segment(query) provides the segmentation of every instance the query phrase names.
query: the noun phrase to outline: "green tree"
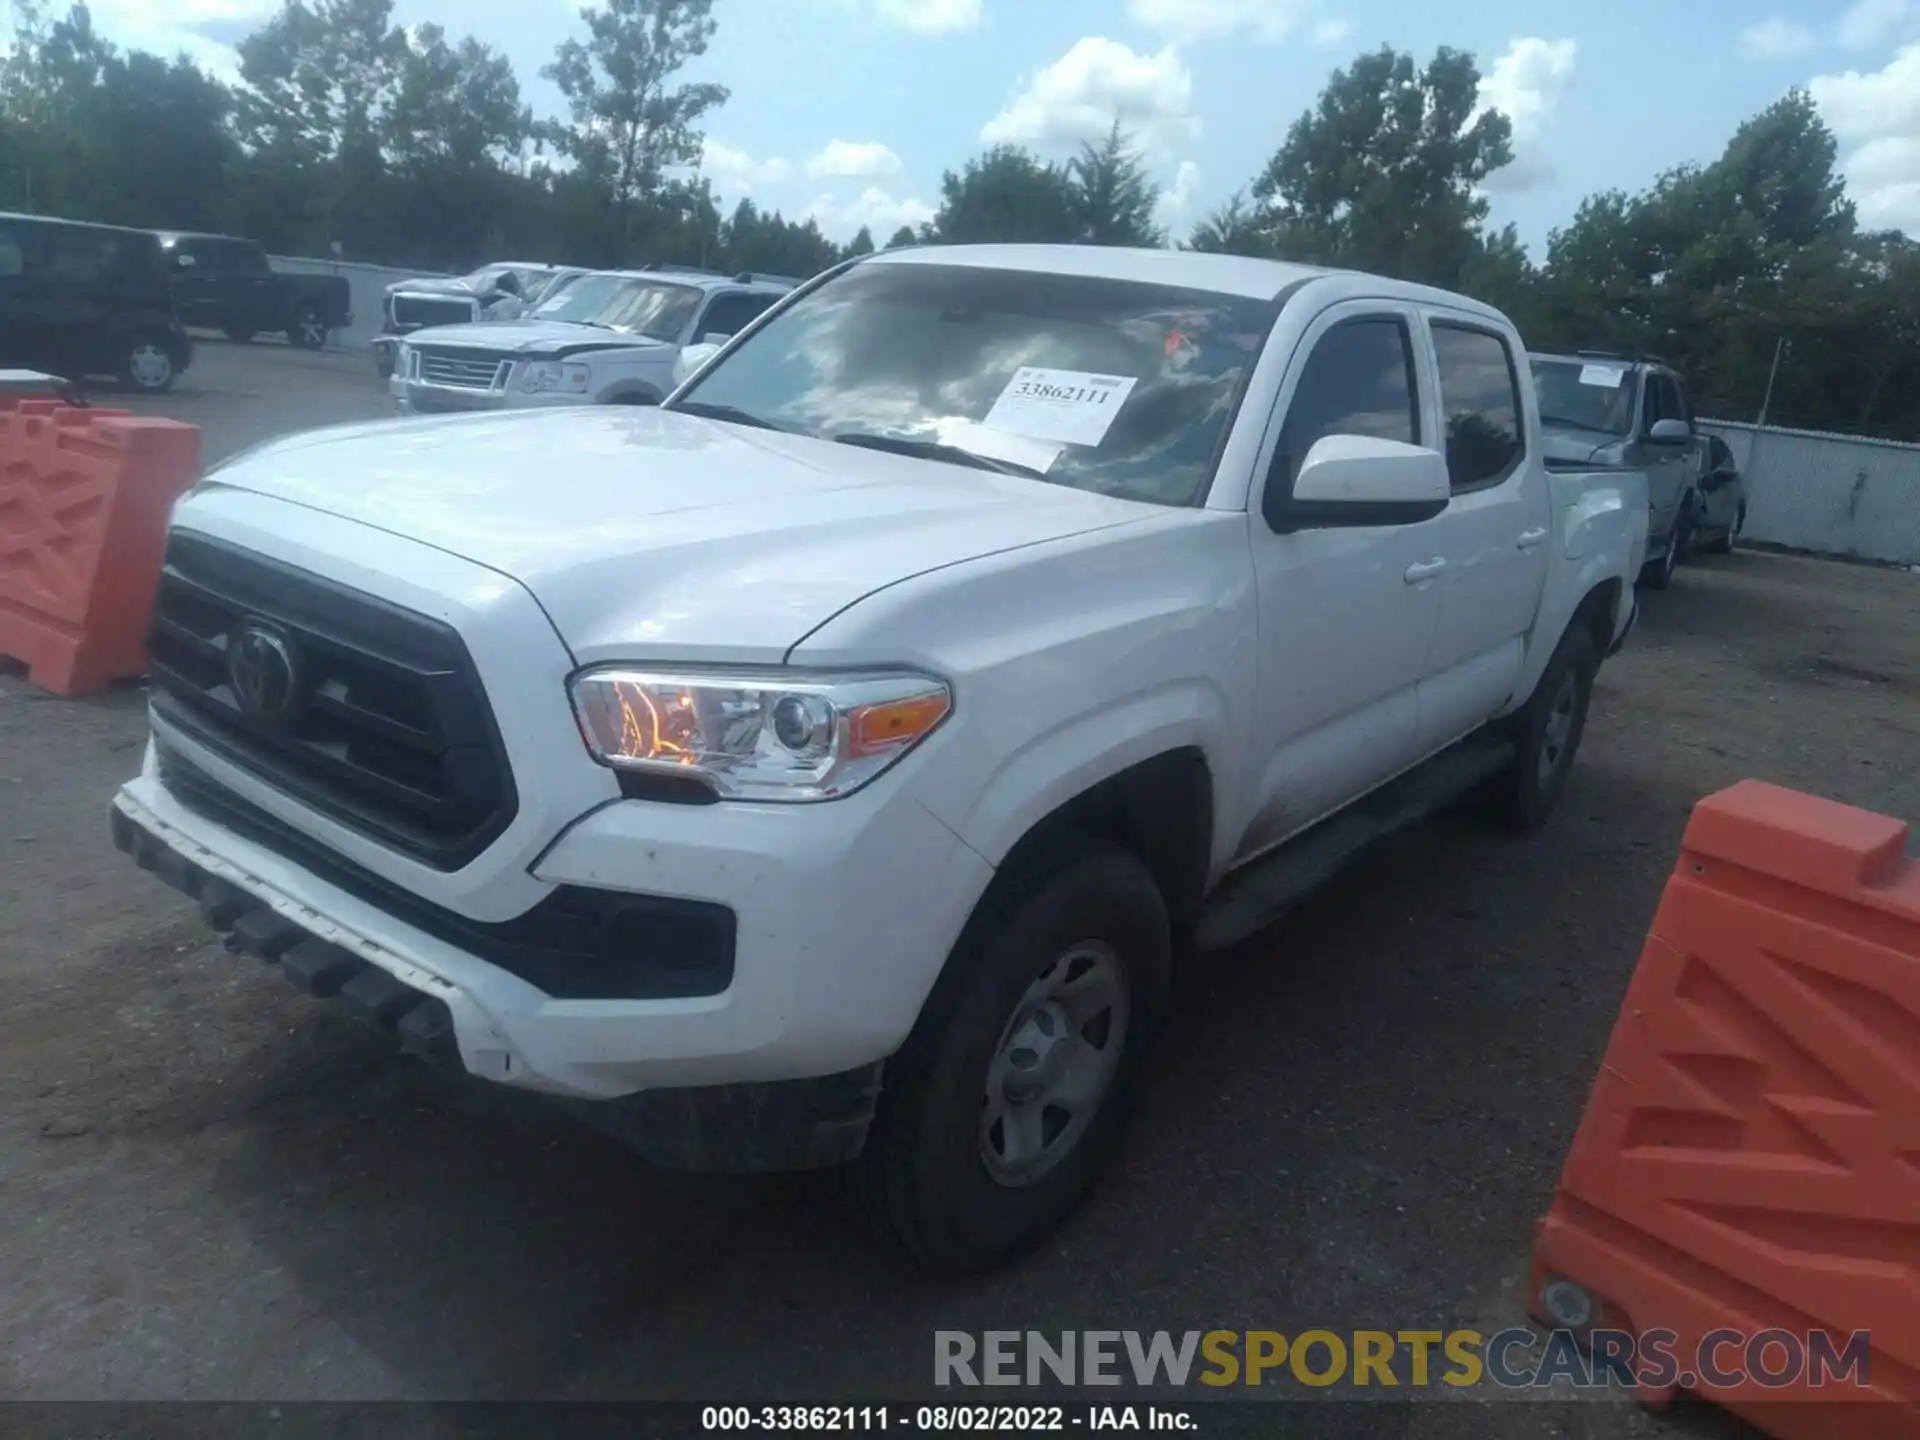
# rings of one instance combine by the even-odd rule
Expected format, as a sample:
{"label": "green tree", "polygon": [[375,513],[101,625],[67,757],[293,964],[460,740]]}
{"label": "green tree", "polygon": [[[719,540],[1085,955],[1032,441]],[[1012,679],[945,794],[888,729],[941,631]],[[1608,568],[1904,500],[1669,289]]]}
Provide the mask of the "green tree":
{"label": "green tree", "polygon": [[580,11],[589,33],[586,42],[568,39],[557,47],[554,61],[541,72],[555,83],[567,100],[573,125],[552,130],[551,139],[605,189],[622,221],[626,241],[633,239],[632,212],[637,199],[660,189],[668,169],[696,163],[701,149],[700,118],[729,98],[727,88],[714,83],[674,84],[674,79],[688,62],[704,53],[717,26],[711,15],[713,0],[605,0],[604,6]]}
{"label": "green tree", "polygon": [[1479,188],[1488,176],[1511,160],[1510,122],[1497,112],[1476,110],[1480,75],[1472,55],[1442,46],[1423,70],[1409,56],[1383,47],[1334,72],[1314,109],[1300,116],[1252,186],[1252,223],[1235,232],[1242,241],[1254,237],[1258,252],[1301,261],[1336,265],[1455,287],[1475,256],[1489,205]]}
{"label": "green tree", "polygon": [[1081,221],[1070,176],[1063,167],[1041,162],[1023,147],[1000,145],[967,162],[961,172],[945,171],[942,182],[942,203],[922,237],[949,243],[1000,242],[1070,242],[1080,237]]}
{"label": "green tree", "polygon": [[871,254],[876,248],[870,228],[863,224],[846,248],[845,254],[849,257]]}
{"label": "green tree", "polygon": [[1079,231],[1077,238],[1087,244],[1118,246],[1159,246],[1165,243],[1165,234],[1153,221],[1159,195],[1130,136],[1123,132],[1117,118],[1104,141],[1097,145],[1086,143],[1067,167],[1067,184]]}
{"label": "green tree", "polygon": [[917,244],[917,237],[912,227],[902,224],[894,233],[887,242],[886,248],[890,249]]}

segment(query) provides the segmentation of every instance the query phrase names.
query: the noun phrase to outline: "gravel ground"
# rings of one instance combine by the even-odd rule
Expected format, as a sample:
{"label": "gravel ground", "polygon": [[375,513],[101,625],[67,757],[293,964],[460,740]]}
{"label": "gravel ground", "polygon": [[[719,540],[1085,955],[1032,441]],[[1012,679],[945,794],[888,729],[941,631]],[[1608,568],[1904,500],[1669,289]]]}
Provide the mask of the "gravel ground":
{"label": "gravel ground", "polygon": [[[929,1280],[868,1245],[809,1179],[716,1179],[663,1174],[524,1097],[431,1073],[263,968],[214,947],[186,903],[125,863],[106,841],[108,797],[137,764],[144,728],[138,689],[69,704],[0,677],[0,1397],[19,1399],[843,1399],[924,1393],[936,1329],[1482,1328],[1517,1322],[1531,1223],[1542,1214],[1691,805],[1710,790],[1755,775],[1888,813],[1920,817],[1920,576],[1745,552],[1696,562],[1646,608],[1630,647],[1604,670],[1572,789],[1543,833],[1516,841],[1443,817],[1363,864],[1289,923],[1187,975],[1124,1163],[1061,1234],[1013,1268],[972,1281]],[[385,413],[368,358],[207,344],[180,394],[139,407],[205,424],[212,458],[279,430]],[[1624,1436],[1732,1433],[1716,1415],[1656,1421],[1628,1403],[1486,1407],[1435,1402],[1372,1415],[1356,1433]],[[1266,1433],[1327,1433],[1334,1408],[1299,1402],[1272,1413]]]}

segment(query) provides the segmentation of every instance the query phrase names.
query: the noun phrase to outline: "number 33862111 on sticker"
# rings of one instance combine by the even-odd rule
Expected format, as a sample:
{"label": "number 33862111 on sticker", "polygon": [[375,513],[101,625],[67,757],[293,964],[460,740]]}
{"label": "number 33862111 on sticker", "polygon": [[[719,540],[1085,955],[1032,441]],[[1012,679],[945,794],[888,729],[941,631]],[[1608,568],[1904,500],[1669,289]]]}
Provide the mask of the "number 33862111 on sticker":
{"label": "number 33862111 on sticker", "polygon": [[1020,367],[1010,379],[982,423],[988,428],[1037,440],[1084,446],[1098,446],[1136,383],[1136,378],[1036,367]]}

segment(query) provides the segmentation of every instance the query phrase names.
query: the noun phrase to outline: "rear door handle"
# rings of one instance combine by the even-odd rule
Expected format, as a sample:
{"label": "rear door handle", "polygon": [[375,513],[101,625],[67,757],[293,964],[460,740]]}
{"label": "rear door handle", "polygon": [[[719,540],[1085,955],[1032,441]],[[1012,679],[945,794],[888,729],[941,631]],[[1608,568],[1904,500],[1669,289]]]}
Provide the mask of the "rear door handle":
{"label": "rear door handle", "polygon": [[1549,531],[1543,527],[1535,527],[1522,532],[1517,538],[1516,543],[1521,550],[1530,549],[1548,539]]}
{"label": "rear door handle", "polygon": [[1432,561],[1410,565],[1404,573],[1405,582],[1411,585],[1433,578],[1443,572],[1448,567],[1445,558],[1437,558]]}

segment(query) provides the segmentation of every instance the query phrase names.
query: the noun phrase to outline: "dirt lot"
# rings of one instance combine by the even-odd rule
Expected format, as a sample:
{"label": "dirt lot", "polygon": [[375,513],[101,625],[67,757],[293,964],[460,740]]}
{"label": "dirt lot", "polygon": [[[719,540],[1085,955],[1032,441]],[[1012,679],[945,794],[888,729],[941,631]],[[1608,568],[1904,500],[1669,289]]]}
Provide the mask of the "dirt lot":
{"label": "dirt lot", "polygon": [[[261,967],[211,946],[190,907],[111,852],[104,811],[144,738],[140,693],[66,704],[0,678],[0,1397],[23,1398],[846,1398],[919,1395],[928,1387],[935,1328],[1497,1328],[1516,1319],[1531,1222],[1542,1212],[1692,802],[1726,783],[1756,775],[1890,813],[1920,817],[1920,576],[1747,552],[1693,564],[1647,610],[1629,649],[1604,670],[1572,792],[1542,835],[1517,842],[1444,818],[1367,863],[1282,929],[1188,977],[1125,1163],[1059,1237],[1005,1273],[966,1282],[929,1281],[866,1244],[808,1179],[732,1180],[663,1175],[522,1097],[434,1075]],[[384,412],[367,358],[207,346],[183,393],[151,408],[206,424],[215,456],[276,430]],[[1632,1406],[1607,1401],[1566,1409],[1421,1404],[1355,1433],[1627,1436],[1667,1432]],[[1324,1433],[1329,1407],[1293,1404],[1267,1433]],[[1682,1421],[1686,1433],[1724,1433],[1711,1417]]]}

